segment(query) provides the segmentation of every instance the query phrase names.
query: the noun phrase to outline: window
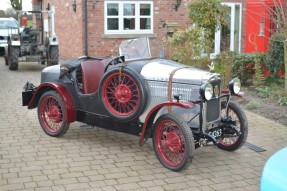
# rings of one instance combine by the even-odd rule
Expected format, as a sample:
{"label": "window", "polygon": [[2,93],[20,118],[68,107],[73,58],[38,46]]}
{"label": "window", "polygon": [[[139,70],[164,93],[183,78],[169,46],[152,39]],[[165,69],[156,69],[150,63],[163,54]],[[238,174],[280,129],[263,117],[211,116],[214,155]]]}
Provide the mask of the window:
{"label": "window", "polygon": [[241,14],[242,12],[241,3],[221,3],[229,7],[229,15],[228,19],[229,23],[227,26],[223,27],[218,31],[215,34],[215,38],[214,53],[210,56],[212,57],[218,54],[223,51],[227,51],[228,50],[236,52],[240,52],[241,46]]}
{"label": "window", "polygon": [[153,1],[105,1],[105,34],[149,34],[153,33]]}

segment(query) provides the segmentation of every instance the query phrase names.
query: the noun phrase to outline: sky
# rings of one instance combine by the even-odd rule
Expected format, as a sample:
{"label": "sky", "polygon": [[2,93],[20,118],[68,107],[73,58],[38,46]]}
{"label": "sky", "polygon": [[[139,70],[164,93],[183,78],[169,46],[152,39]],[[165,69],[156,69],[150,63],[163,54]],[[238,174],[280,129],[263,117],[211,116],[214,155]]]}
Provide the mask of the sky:
{"label": "sky", "polygon": [[[10,0],[0,0],[0,10],[4,10],[4,12],[7,8],[11,8]],[[32,10],[32,5],[31,1],[33,0],[23,0],[22,4],[23,10],[24,11]]]}

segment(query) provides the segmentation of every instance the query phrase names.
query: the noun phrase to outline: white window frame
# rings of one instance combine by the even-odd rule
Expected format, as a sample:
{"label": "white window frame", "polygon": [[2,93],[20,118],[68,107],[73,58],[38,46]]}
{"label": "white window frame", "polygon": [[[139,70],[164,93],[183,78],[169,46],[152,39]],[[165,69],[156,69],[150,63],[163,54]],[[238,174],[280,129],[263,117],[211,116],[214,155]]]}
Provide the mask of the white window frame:
{"label": "white window frame", "polygon": [[[221,3],[231,8],[230,23],[231,27],[230,28],[230,51],[240,52],[241,50],[241,40],[242,22],[242,3]],[[236,5],[240,7],[239,25],[238,46],[238,50],[234,50],[235,44],[234,46],[234,42],[235,34],[234,36],[235,26],[235,7]],[[221,30],[219,30],[215,32],[214,53],[210,56],[213,57],[217,55],[220,54],[220,50],[221,34]]]}
{"label": "white window frame", "polygon": [[[153,6],[153,1],[105,1],[104,12],[104,22],[105,34],[153,34],[153,28],[154,16],[153,11],[154,13]],[[135,18],[135,29],[133,30],[124,30],[123,27],[123,21],[125,17],[131,18]],[[107,13],[107,5],[109,4],[118,4],[119,6],[119,15],[117,16],[108,16]],[[125,4],[135,4],[135,16],[124,16],[123,9],[124,11],[123,6]],[[108,25],[107,21],[108,19],[109,18],[119,18],[119,30],[109,30],[107,29]],[[151,9],[150,12],[151,10],[150,16],[141,16],[139,11],[140,9],[140,4],[149,4]],[[150,29],[140,29],[140,18],[149,18],[151,19],[151,23]]]}

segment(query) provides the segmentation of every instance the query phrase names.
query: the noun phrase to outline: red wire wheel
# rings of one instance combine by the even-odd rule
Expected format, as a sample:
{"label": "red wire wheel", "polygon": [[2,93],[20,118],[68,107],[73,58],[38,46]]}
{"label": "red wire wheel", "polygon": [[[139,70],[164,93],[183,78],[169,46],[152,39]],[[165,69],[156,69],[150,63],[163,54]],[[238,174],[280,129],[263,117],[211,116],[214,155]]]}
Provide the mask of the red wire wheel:
{"label": "red wire wheel", "polygon": [[[236,104],[232,102],[229,102],[228,107],[226,101],[222,101],[221,106],[221,115],[224,119],[226,116],[226,110],[228,110],[228,118],[229,118],[233,121],[235,121],[235,125],[229,124],[225,124],[225,128],[224,126],[222,130],[222,135],[218,140],[219,142],[218,147],[224,150],[229,151],[233,151],[239,149],[246,141],[248,134],[248,125],[247,118],[245,114],[241,108]],[[241,135],[240,136],[236,134],[234,130],[231,129],[233,128],[237,130],[237,131],[241,133]]]}
{"label": "red wire wheel", "polygon": [[46,134],[56,137],[61,136],[66,133],[69,127],[69,123],[65,122],[65,118],[66,112],[63,102],[60,96],[54,91],[48,91],[43,94],[40,99],[38,105],[38,118],[42,128]]}
{"label": "red wire wheel", "polygon": [[153,144],[155,152],[158,158],[162,165],[171,170],[175,171],[179,171],[188,167],[190,164],[193,157],[194,141],[191,130],[188,126],[186,122],[183,121],[178,117],[171,114],[165,114],[158,119],[155,125],[153,136]]}
{"label": "red wire wheel", "polygon": [[116,68],[107,72],[104,77],[101,81],[100,90],[101,100],[105,109],[115,120],[122,121],[132,120],[139,116],[142,112],[147,102],[147,91],[145,87],[145,82],[139,74],[138,75],[134,72],[128,69],[124,68],[120,70]]}

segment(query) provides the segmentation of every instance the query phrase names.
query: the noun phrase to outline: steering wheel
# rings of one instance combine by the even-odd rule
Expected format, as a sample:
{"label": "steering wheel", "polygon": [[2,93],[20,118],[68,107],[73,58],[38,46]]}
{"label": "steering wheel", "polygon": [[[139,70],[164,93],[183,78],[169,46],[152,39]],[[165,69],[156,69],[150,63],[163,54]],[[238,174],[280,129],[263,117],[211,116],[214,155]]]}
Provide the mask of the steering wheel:
{"label": "steering wheel", "polygon": [[109,67],[112,66],[113,66],[120,63],[124,63],[125,61],[125,57],[123,56],[118,56],[116,57],[115,57],[110,61],[109,62],[105,68],[104,72],[106,72]]}

